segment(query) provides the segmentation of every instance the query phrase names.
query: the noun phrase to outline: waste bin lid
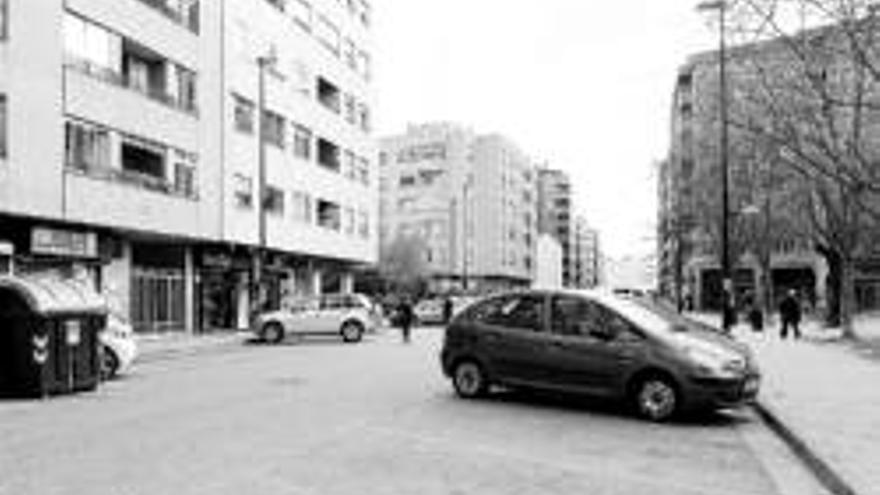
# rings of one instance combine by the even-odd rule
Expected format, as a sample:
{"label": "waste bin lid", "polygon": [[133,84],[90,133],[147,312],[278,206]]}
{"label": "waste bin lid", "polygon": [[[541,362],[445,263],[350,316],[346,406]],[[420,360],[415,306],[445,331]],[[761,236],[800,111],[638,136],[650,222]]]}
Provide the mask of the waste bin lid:
{"label": "waste bin lid", "polygon": [[4,288],[16,291],[35,313],[44,314],[73,313],[107,313],[106,302],[103,297],[83,283],[51,277],[29,276],[25,277],[9,276],[0,276],[0,289]]}

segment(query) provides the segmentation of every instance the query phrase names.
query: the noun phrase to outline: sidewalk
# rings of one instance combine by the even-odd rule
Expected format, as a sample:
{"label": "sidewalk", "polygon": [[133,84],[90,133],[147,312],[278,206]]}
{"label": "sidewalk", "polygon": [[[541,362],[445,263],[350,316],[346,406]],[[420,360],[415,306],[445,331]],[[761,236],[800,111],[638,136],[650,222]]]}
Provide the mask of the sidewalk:
{"label": "sidewalk", "polygon": [[[880,363],[869,345],[857,345],[839,340],[840,330],[824,329],[816,322],[806,322],[803,326],[804,338],[799,341],[779,339],[778,323],[768,325],[763,333],[755,333],[744,323],[733,328],[735,337],[748,343],[755,352],[763,373],[763,384],[758,400],[760,409],[773,427],[836,493],[855,493],[861,495],[880,495]],[[856,332],[869,343],[880,341],[880,318],[874,315],[856,320]],[[720,323],[716,315],[693,315],[714,324]]]}

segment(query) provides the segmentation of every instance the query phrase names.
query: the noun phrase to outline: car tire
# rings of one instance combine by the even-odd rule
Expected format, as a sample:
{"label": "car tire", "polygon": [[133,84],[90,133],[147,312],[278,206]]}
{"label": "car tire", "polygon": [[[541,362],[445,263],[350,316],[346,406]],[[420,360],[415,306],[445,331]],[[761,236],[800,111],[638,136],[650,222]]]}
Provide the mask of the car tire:
{"label": "car tire", "polygon": [[680,410],[680,394],[676,385],[672,379],[660,374],[653,374],[640,378],[632,388],[631,398],[636,413],[644,419],[656,422],[663,422],[673,417]]}
{"label": "car tire", "polygon": [[340,327],[340,333],[344,342],[351,343],[359,342],[362,338],[364,332],[364,328],[362,324],[356,321],[347,321]]}
{"label": "car tire", "polygon": [[108,346],[103,346],[102,349],[100,367],[100,375],[102,380],[109,380],[115,378],[119,370],[120,365],[120,361],[117,355]]}
{"label": "car tire", "polygon": [[478,398],[485,395],[489,388],[489,383],[486,375],[482,367],[475,361],[470,359],[466,359],[455,364],[452,374],[452,379],[454,388],[458,396],[467,399]]}
{"label": "car tire", "polygon": [[284,330],[281,324],[277,322],[269,322],[263,326],[261,333],[262,341],[272,344],[278,344],[284,339]]}

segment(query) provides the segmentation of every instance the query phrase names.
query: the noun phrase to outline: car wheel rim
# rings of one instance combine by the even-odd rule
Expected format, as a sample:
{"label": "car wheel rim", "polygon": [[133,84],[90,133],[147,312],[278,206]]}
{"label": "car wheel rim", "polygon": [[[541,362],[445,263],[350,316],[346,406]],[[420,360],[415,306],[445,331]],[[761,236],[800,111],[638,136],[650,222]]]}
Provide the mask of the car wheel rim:
{"label": "car wheel rim", "polygon": [[456,381],[457,387],[462,394],[468,396],[476,395],[482,385],[482,376],[480,371],[476,365],[471,363],[467,363],[459,366],[456,375]]}
{"label": "car wheel rim", "polygon": [[343,335],[346,340],[357,340],[359,333],[359,328],[354,324],[346,324],[343,329]]}
{"label": "car wheel rim", "polygon": [[106,379],[111,378],[115,375],[117,366],[116,358],[110,350],[105,350],[102,357],[101,362],[101,372],[102,376]]}
{"label": "car wheel rim", "polygon": [[275,342],[279,340],[279,331],[276,325],[270,325],[265,329],[264,334],[264,339],[269,342]]}
{"label": "car wheel rim", "polygon": [[668,417],[673,411],[676,405],[676,397],[674,389],[668,384],[662,381],[656,380],[645,382],[641,389],[638,397],[640,409],[644,415],[652,419],[662,419]]}

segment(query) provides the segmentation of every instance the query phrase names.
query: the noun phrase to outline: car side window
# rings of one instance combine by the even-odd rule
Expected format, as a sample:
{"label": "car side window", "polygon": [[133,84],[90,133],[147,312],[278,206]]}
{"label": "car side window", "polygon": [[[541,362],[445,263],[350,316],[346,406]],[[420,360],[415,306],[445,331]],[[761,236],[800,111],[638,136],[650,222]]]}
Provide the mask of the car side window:
{"label": "car side window", "polygon": [[326,310],[345,308],[345,303],[343,299],[336,295],[328,295],[321,298],[321,309]]}
{"label": "car side window", "polygon": [[605,307],[597,305],[600,311],[603,324],[607,332],[607,340],[636,340],[641,338],[641,334],[632,323],[615,311]]}
{"label": "car side window", "polygon": [[603,326],[601,308],[594,303],[582,298],[571,296],[558,296],[553,298],[552,305],[551,319],[552,331],[558,335],[589,336],[593,330]]}
{"label": "car side window", "polygon": [[535,331],[543,331],[543,296],[530,294],[524,294],[501,297],[488,301],[475,308],[474,319],[483,323],[490,325]]}

